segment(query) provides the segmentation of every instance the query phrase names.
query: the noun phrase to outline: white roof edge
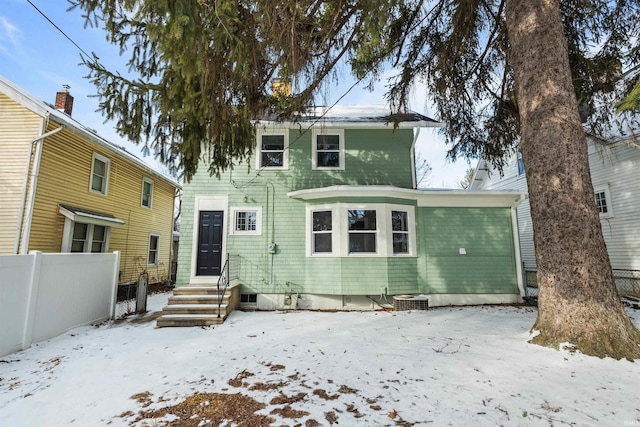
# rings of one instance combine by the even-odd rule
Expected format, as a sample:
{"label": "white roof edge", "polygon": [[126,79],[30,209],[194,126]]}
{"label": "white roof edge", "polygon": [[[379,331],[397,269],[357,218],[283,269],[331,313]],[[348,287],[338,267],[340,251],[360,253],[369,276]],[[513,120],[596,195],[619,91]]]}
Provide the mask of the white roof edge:
{"label": "white roof edge", "polygon": [[333,197],[385,197],[416,200],[440,200],[434,205],[445,206],[444,202],[449,201],[453,205],[474,205],[473,201],[484,200],[483,204],[492,199],[502,201],[498,205],[516,206],[528,197],[526,192],[514,190],[475,190],[453,189],[427,189],[423,190],[403,188],[392,186],[365,186],[337,185],[335,186],[298,190],[287,193],[287,197],[303,200],[318,200]]}
{"label": "white roof edge", "polygon": [[[256,121],[257,126],[263,126],[266,128],[292,128],[296,127],[307,128],[340,128],[344,129],[353,128],[358,128],[395,129],[393,122],[382,123],[380,122],[355,121],[351,122],[329,121],[320,121],[315,122],[305,121],[298,122],[290,121],[277,122],[275,121]],[[404,121],[406,122],[399,122],[397,128],[403,129],[426,128],[439,128],[444,127],[444,123],[440,122],[414,121],[416,122]]]}
{"label": "white roof edge", "polygon": [[65,114],[49,106],[43,101],[34,96],[1,75],[0,76],[0,87],[7,96],[24,107],[38,115],[46,117],[61,125],[66,126],[84,137],[98,144],[104,148],[116,154],[121,156],[140,167],[147,172],[167,182],[177,188],[183,187],[176,181],[155,170],[132,154],[105,139],[97,134],[90,131],[81,124]]}

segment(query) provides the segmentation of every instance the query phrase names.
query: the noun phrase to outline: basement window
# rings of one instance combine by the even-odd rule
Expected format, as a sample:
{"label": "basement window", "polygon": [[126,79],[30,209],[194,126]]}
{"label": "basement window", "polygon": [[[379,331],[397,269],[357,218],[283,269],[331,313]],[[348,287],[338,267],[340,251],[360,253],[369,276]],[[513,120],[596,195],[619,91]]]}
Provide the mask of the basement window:
{"label": "basement window", "polygon": [[240,297],[240,302],[243,303],[252,304],[256,304],[257,302],[257,294],[241,294]]}

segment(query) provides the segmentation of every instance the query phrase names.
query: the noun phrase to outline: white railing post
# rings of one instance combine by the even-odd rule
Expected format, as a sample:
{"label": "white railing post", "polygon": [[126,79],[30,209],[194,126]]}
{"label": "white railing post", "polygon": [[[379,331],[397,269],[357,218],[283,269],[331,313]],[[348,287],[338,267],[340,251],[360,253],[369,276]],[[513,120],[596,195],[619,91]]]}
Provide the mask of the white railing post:
{"label": "white railing post", "polygon": [[111,320],[115,320],[115,315],[117,296],[118,287],[119,279],[120,251],[115,251],[114,254],[115,256],[113,272],[113,285],[111,305],[110,310],[111,316]]}
{"label": "white railing post", "polygon": [[26,308],[25,325],[24,323],[23,337],[21,345],[21,351],[27,348],[31,345],[38,298],[42,257],[42,252],[38,251],[30,251],[28,255],[33,257],[32,261],[31,272],[27,285],[29,290]]}

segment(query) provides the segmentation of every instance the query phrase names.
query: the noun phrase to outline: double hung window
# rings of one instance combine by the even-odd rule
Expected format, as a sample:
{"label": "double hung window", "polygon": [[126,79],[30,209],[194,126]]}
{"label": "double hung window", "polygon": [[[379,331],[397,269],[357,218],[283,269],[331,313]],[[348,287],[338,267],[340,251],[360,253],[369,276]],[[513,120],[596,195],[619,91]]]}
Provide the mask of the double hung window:
{"label": "double hung window", "polygon": [[408,216],[408,212],[392,210],[391,214],[392,230],[392,236],[393,254],[405,254],[409,253],[409,239]]}
{"label": "double hung window", "polygon": [[73,224],[73,229],[70,252],[80,253],[84,252],[101,253],[106,251],[109,227],[93,224],[81,223],[77,222]]}
{"label": "double hung window", "polygon": [[159,257],[159,240],[160,236],[156,234],[149,234],[148,256],[147,265],[150,266],[157,266]]}
{"label": "double hung window", "polygon": [[93,153],[92,166],[90,184],[90,191],[92,192],[107,195],[108,182],[110,163],[109,159],[97,153]]}
{"label": "double hung window", "polygon": [[376,220],[377,210],[351,209],[347,211],[348,219],[348,247],[349,253],[376,253],[376,241],[377,235]]}
{"label": "double hung window", "polygon": [[324,210],[322,211],[312,211],[312,251],[316,254],[323,253],[325,254],[333,252],[332,237],[332,210]]}
{"label": "double hung window", "polygon": [[288,138],[286,132],[265,132],[258,132],[258,151],[257,155],[258,161],[256,166],[260,169],[287,169],[288,165]]}
{"label": "double hung window", "polygon": [[316,170],[331,169],[340,170],[344,170],[345,166],[344,134],[344,130],[332,130],[328,131],[314,130],[312,134],[312,168]]}
{"label": "double hung window", "polygon": [[152,208],[153,190],[153,181],[147,178],[143,178],[141,203],[141,206],[148,208]]}

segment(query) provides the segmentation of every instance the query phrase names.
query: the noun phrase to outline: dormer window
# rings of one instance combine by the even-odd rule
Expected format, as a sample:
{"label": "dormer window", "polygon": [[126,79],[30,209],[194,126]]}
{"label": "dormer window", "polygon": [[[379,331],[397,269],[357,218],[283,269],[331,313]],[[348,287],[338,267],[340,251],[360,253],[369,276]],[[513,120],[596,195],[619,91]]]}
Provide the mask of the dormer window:
{"label": "dormer window", "polygon": [[313,146],[313,150],[312,168],[316,170],[344,170],[345,157],[344,150],[344,130],[314,130],[312,140]]}
{"label": "dormer window", "polygon": [[264,131],[258,133],[258,138],[257,169],[288,169],[288,134],[285,132],[278,132]]}

